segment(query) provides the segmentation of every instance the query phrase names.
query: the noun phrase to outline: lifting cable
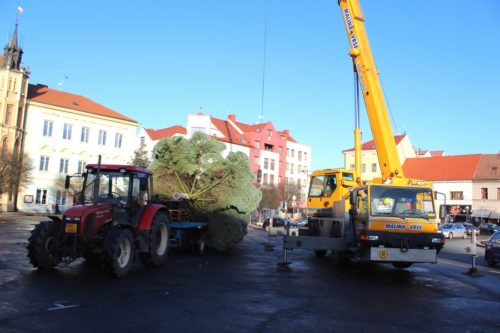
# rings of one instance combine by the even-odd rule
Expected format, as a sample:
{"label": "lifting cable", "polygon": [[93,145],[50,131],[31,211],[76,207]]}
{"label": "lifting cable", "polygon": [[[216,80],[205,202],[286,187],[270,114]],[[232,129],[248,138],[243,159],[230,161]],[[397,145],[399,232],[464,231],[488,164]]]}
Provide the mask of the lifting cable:
{"label": "lifting cable", "polygon": [[265,84],[266,64],[267,42],[267,32],[268,10],[268,0],[265,0],[265,8],[264,29],[264,35],[263,56],[263,63],[262,80],[261,101],[261,112],[259,117],[258,118],[258,122],[259,124],[262,120],[264,116],[264,106],[265,88]]}

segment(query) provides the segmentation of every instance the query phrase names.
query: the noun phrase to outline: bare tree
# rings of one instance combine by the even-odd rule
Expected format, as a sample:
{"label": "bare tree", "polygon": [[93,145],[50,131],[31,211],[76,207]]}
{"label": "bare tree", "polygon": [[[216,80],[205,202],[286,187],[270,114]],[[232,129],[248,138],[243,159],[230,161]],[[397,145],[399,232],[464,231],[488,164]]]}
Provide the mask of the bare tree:
{"label": "bare tree", "polygon": [[280,206],[281,198],[278,187],[273,186],[264,186],[261,188],[262,194],[262,199],[259,206],[261,210],[262,209],[265,208],[269,208],[274,209],[279,207]]}
{"label": "bare tree", "polygon": [[20,155],[5,152],[0,159],[0,193],[16,193],[20,189],[25,188],[31,181],[31,172],[33,168],[33,164],[27,154]]}

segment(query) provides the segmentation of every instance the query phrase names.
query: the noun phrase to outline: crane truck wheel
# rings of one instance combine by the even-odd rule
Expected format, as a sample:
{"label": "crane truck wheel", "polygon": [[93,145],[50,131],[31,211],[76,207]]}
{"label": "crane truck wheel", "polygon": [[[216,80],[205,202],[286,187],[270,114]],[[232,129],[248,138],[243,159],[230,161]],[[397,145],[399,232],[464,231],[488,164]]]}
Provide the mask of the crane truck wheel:
{"label": "crane truck wheel", "polygon": [[48,270],[54,268],[60,261],[60,256],[57,250],[57,238],[59,231],[60,233],[59,226],[53,221],[41,221],[31,233],[31,235],[28,240],[28,253],[27,255],[32,265],[42,270]]}
{"label": "crane truck wheel", "polygon": [[147,266],[161,266],[165,261],[167,256],[168,250],[169,231],[168,228],[168,218],[164,212],[158,212],[153,219],[151,226],[149,237],[149,252],[141,252],[140,257],[143,263]]}
{"label": "crane truck wheel", "polygon": [[409,262],[394,262],[392,263],[393,267],[401,269],[405,269],[410,267],[413,264]]}
{"label": "crane truck wheel", "polygon": [[104,240],[104,250],[101,258],[103,269],[108,273],[117,277],[123,277],[130,269],[133,262],[135,252],[133,235],[128,229],[113,227],[107,233]]}

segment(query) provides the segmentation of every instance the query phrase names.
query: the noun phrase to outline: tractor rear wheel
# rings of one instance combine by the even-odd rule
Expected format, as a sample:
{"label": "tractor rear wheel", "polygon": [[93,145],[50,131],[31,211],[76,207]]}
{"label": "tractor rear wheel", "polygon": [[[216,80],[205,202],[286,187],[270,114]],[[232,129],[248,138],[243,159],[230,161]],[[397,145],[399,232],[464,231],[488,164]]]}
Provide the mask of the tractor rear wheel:
{"label": "tractor rear wheel", "polygon": [[147,266],[161,266],[165,261],[167,256],[168,250],[169,233],[168,226],[168,218],[164,212],[157,212],[152,222],[150,231],[149,236],[149,252],[140,252],[140,257],[143,263]]}
{"label": "tractor rear wheel", "polygon": [[59,231],[60,233],[59,226],[52,220],[50,221],[43,221],[39,223],[31,233],[31,235],[28,240],[29,242],[27,247],[28,251],[27,255],[30,261],[33,266],[43,270],[48,270],[54,268],[60,262],[61,258],[57,250],[57,238]]}
{"label": "tractor rear wheel", "polygon": [[122,277],[129,271],[132,265],[135,253],[134,240],[132,233],[127,229],[115,227],[110,229],[106,235],[104,241],[104,250],[102,256],[102,265],[104,270],[108,273],[117,277]]}

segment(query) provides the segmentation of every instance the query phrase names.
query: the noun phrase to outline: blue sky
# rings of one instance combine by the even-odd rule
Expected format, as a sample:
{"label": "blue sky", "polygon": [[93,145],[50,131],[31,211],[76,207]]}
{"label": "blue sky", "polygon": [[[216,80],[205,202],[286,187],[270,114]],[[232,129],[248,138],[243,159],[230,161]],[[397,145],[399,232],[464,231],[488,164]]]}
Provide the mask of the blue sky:
{"label": "blue sky", "polygon": [[[297,141],[312,146],[312,168],[340,167],[343,163],[342,150],[353,146],[354,107],[352,62],[348,54],[348,41],[336,0],[171,0],[167,1],[25,0],[20,2],[25,12],[19,18],[19,39],[24,51],[23,61],[31,70],[30,84],[43,83],[52,88],[83,95],[136,120],[144,127],[157,129],[177,125],[186,126],[187,115],[202,112],[221,118],[234,113],[239,121],[255,124],[263,110],[263,121],[271,121],[278,130],[288,129]],[[415,148],[445,151],[447,155],[500,152],[500,110],[498,99],[500,88],[500,2],[495,0],[442,0],[434,2],[385,0],[369,1],[360,1],[366,18],[366,27],[389,107],[395,133],[407,132]],[[0,29],[2,48],[12,34],[19,0],[1,0],[0,5]],[[262,86],[264,50],[264,28],[266,1],[268,5],[264,106],[262,110]],[[363,108],[361,123],[364,141],[373,138]]]}

